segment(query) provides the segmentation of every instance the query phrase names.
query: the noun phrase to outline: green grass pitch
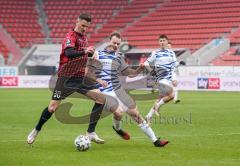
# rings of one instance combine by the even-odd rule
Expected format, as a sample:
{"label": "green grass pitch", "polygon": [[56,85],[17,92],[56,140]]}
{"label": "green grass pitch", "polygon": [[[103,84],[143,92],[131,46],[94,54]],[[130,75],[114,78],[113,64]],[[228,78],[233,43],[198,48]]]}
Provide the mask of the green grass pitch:
{"label": "green grass pitch", "polygon": [[[63,124],[56,120],[55,116],[44,126],[39,136],[33,146],[26,145],[26,137],[35,125],[43,108],[48,104],[52,93],[46,89],[0,89],[0,166],[60,166],[64,165],[71,166],[81,165],[88,166],[96,166],[100,165],[109,166],[120,166],[137,165],[141,166],[168,165],[187,165],[191,166],[196,165],[239,165],[240,161],[240,93],[228,92],[179,92],[181,103],[177,104],[169,103],[161,108],[161,119],[158,119],[151,125],[157,136],[170,140],[170,144],[163,148],[156,148],[150,141],[129,118],[124,117],[123,126],[131,135],[131,139],[128,141],[123,140],[115,134],[112,128],[111,116],[106,117],[100,121],[97,127],[97,133],[107,142],[103,145],[92,143],[91,149],[86,152],[80,152],[75,149],[73,142],[76,136],[80,134],[85,134],[87,128],[87,124]],[[85,115],[91,108],[93,104],[91,101],[83,99],[66,99],[74,104],[71,113],[75,116]],[[153,104],[153,100],[137,101],[138,108],[144,116]]]}

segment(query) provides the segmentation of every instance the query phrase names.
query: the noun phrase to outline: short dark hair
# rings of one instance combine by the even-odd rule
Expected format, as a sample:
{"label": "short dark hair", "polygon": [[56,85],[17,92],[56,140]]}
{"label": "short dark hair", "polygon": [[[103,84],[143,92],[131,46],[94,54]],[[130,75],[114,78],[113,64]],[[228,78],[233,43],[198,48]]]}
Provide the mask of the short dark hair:
{"label": "short dark hair", "polygon": [[110,36],[110,40],[111,40],[113,36],[117,36],[116,37],[121,39],[121,35],[120,32],[116,31],[112,32]]}
{"label": "short dark hair", "polygon": [[159,39],[162,38],[167,39],[168,41],[168,39],[167,35],[163,34],[161,34],[160,36],[159,34]]}
{"label": "short dark hair", "polygon": [[86,22],[91,22],[92,19],[90,14],[88,13],[82,13],[79,15],[79,19],[84,20],[88,21]]}

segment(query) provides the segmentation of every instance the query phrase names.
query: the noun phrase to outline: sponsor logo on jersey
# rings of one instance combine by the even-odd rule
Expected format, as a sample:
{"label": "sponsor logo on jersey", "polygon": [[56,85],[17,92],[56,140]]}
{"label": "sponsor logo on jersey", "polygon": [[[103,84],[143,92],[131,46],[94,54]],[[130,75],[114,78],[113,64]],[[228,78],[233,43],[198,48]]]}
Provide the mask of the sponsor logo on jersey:
{"label": "sponsor logo on jersey", "polygon": [[67,39],[66,44],[66,46],[70,46],[71,44],[71,40],[69,39]]}

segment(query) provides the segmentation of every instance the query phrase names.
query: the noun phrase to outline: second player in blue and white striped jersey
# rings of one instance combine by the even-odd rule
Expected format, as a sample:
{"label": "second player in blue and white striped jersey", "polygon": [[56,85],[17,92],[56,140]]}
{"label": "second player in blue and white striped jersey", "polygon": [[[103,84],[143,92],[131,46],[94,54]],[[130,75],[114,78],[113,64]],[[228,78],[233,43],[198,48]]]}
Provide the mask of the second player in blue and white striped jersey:
{"label": "second player in blue and white striped jersey", "polygon": [[172,50],[168,49],[158,49],[154,51],[153,51],[150,56],[145,62],[144,65],[147,66],[151,66],[153,67],[156,74],[156,82],[160,83],[161,82],[166,83],[169,85],[171,85],[173,74],[173,73],[175,70],[177,63],[175,54]]}
{"label": "second player in blue and white striped jersey", "polygon": [[152,53],[148,59],[144,62],[144,66],[149,70],[151,70],[150,66],[153,66],[152,67],[156,74],[156,83],[158,87],[159,91],[159,94],[157,99],[153,106],[149,112],[146,117],[147,121],[150,122],[154,113],[155,112],[158,116],[159,107],[172,100],[173,98],[173,76],[178,63],[176,60],[176,56],[174,52],[170,49],[168,49],[168,37],[165,35],[161,35],[160,34],[158,43],[159,41],[160,48],[152,52]]}

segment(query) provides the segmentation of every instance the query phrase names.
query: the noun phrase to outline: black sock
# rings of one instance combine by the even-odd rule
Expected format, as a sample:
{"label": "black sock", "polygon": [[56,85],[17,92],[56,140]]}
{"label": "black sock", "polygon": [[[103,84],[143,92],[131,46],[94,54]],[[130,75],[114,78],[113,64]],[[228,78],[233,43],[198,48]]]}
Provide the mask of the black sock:
{"label": "black sock", "polygon": [[90,118],[90,122],[88,128],[87,132],[88,131],[90,133],[95,131],[95,128],[97,124],[99,119],[100,119],[101,115],[104,105],[102,104],[95,103],[95,105],[93,106]]}
{"label": "black sock", "polygon": [[45,122],[49,119],[50,119],[50,118],[52,115],[52,113],[48,111],[48,107],[46,107],[43,111],[40,118],[38,123],[35,128],[36,128],[36,130],[40,131]]}

